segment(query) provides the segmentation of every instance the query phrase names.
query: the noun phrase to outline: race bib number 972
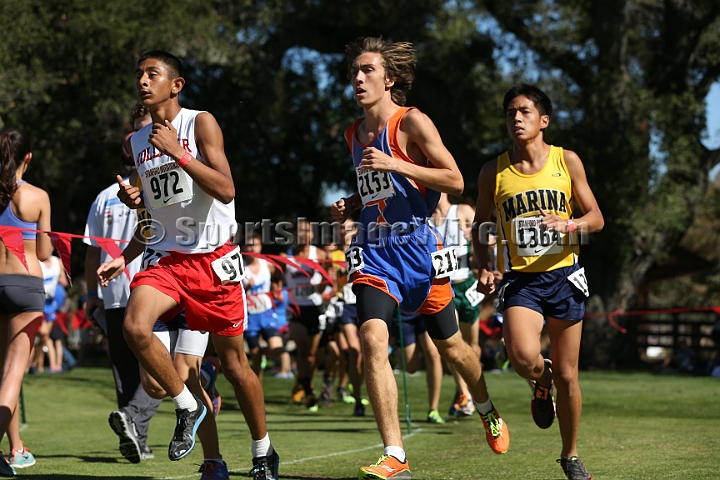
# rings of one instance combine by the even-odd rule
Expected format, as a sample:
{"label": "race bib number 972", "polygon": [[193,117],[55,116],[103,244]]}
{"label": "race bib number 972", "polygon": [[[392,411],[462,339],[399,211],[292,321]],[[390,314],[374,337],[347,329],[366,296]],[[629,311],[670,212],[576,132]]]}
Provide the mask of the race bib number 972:
{"label": "race bib number 972", "polygon": [[147,171],[143,180],[143,185],[151,188],[144,193],[150,205],[154,209],[159,209],[177,203],[190,200],[193,196],[187,180],[187,174],[173,161]]}
{"label": "race bib number 972", "polygon": [[211,263],[212,268],[223,284],[241,281],[245,274],[243,267],[242,255],[241,255],[239,246],[222,257],[215,260]]}
{"label": "race bib number 972", "polygon": [[141,271],[147,270],[150,267],[156,264],[159,260],[165,256],[170,255],[166,251],[161,251],[146,247],[146,248],[142,257],[141,266]]}

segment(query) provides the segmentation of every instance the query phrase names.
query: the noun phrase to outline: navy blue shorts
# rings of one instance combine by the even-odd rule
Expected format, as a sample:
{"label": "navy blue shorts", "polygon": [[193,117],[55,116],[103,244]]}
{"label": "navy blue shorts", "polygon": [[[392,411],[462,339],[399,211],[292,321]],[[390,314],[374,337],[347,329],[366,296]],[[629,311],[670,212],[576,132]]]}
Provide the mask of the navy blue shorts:
{"label": "navy blue shorts", "polygon": [[579,263],[574,265],[546,272],[533,273],[512,271],[505,274],[500,288],[505,287],[502,303],[504,309],[515,306],[525,307],[551,318],[574,321],[583,320],[585,312],[585,295],[567,279],[567,276],[580,269]]}
{"label": "navy blue shorts", "polygon": [[343,304],[343,310],[338,322],[339,325],[350,324],[358,325],[357,310],[356,304]]}
{"label": "navy blue shorts", "polygon": [[181,330],[189,330],[185,316],[184,310],[177,315],[173,317],[170,321],[166,322],[161,320],[157,320],[153,326],[152,332],[171,332]]}
{"label": "navy blue shorts", "polygon": [[[425,323],[422,317],[419,313],[410,313],[402,312],[402,322],[403,342],[404,346],[408,346],[417,342],[417,338],[423,335],[427,330]],[[399,325],[397,315],[395,315],[390,324],[390,336],[394,337],[397,345],[400,346],[399,333]]]}

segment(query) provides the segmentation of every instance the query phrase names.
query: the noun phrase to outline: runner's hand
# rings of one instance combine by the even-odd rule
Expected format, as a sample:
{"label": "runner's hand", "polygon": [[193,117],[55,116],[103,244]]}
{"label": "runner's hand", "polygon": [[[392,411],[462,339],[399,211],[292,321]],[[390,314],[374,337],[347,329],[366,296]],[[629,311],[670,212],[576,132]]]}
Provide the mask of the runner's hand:
{"label": "runner's hand", "polygon": [[374,171],[383,172],[395,172],[398,161],[374,147],[369,147],[364,149],[362,159],[359,165],[360,166],[368,168]]}
{"label": "runner's hand", "polygon": [[563,219],[558,216],[553,214],[549,214],[540,209],[540,212],[542,216],[541,223],[541,229],[543,229],[551,232],[556,231],[566,233],[568,227],[567,225],[568,221]]}
{"label": "runner's hand", "polygon": [[345,197],[340,199],[340,200],[332,204],[330,208],[331,212],[331,215],[335,221],[341,223],[345,221],[349,217],[351,213],[346,203]]}
{"label": "runner's hand", "polygon": [[166,120],[164,124],[158,123],[154,123],[148,138],[151,145],[164,154],[174,158],[178,159],[184,155],[185,151],[179,143],[177,131],[170,121]]}
{"label": "runner's hand", "polygon": [[120,188],[117,195],[120,200],[127,206],[132,209],[136,209],[143,206],[143,201],[140,189],[133,186],[124,184],[123,179],[119,174],[116,178]]}
{"label": "runner's hand", "polygon": [[488,296],[495,292],[495,277],[493,273],[487,270],[482,269],[479,276],[476,290],[486,296]]}
{"label": "runner's hand", "polygon": [[88,296],[85,307],[86,318],[90,320],[91,322],[96,323],[96,322],[92,315],[96,308],[103,308],[103,302],[99,297],[95,296]]}
{"label": "runner's hand", "polygon": [[101,264],[97,271],[98,280],[101,286],[107,287],[110,281],[119,276],[125,270],[125,262],[122,256],[107,262]]}

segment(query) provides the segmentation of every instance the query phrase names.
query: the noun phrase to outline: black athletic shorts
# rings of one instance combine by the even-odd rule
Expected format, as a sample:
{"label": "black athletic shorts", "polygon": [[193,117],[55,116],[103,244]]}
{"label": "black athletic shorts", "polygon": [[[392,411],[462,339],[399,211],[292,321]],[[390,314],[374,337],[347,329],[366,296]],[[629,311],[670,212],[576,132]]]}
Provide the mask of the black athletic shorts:
{"label": "black athletic shorts", "polygon": [[320,333],[319,317],[321,313],[319,307],[312,305],[307,306],[299,306],[299,316],[293,315],[290,319],[291,322],[297,322],[303,325],[306,329],[308,335],[315,335]]}
{"label": "black athletic shorts", "polygon": [[[397,309],[398,305],[394,298],[379,289],[363,284],[355,284],[353,288],[357,297],[357,317],[359,326],[369,319],[382,319],[389,325],[390,319],[397,316]],[[421,314],[422,319],[431,338],[437,340],[446,340],[459,331],[453,302],[451,302],[440,311],[431,315]]]}
{"label": "black athletic shorts", "polygon": [[43,312],[45,304],[45,292],[42,278],[24,274],[2,274],[0,277],[0,314],[13,314],[29,312]]}

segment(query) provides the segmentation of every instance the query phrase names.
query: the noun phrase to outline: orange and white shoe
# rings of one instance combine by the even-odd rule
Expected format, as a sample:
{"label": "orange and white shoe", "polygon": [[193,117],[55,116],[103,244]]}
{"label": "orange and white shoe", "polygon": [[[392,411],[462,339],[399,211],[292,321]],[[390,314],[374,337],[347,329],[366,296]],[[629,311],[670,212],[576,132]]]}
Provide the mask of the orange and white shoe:
{"label": "orange and white shoe", "polygon": [[510,444],[510,435],[506,424],[500,417],[493,405],[493,409],[485,415],[480,414],[486,433],[486,439],[491,449],[497,454],[503,454],[508,451]]}
{"label": "orange and white shoe", "polygon": [[300,384],[296,382],[292,390],[291,395],[292,401],[296,404],[304,403],[303,402],[305,396],[305,393],[303,388]]}
{"label": "orange and white shoe", "polygon": [[406,480],[411,479],[411,474],[407,460],[403,463],[394,457],[389,455],[382,455],[377,463],[369,466],[361,467],[358,472],[358,480]]}

